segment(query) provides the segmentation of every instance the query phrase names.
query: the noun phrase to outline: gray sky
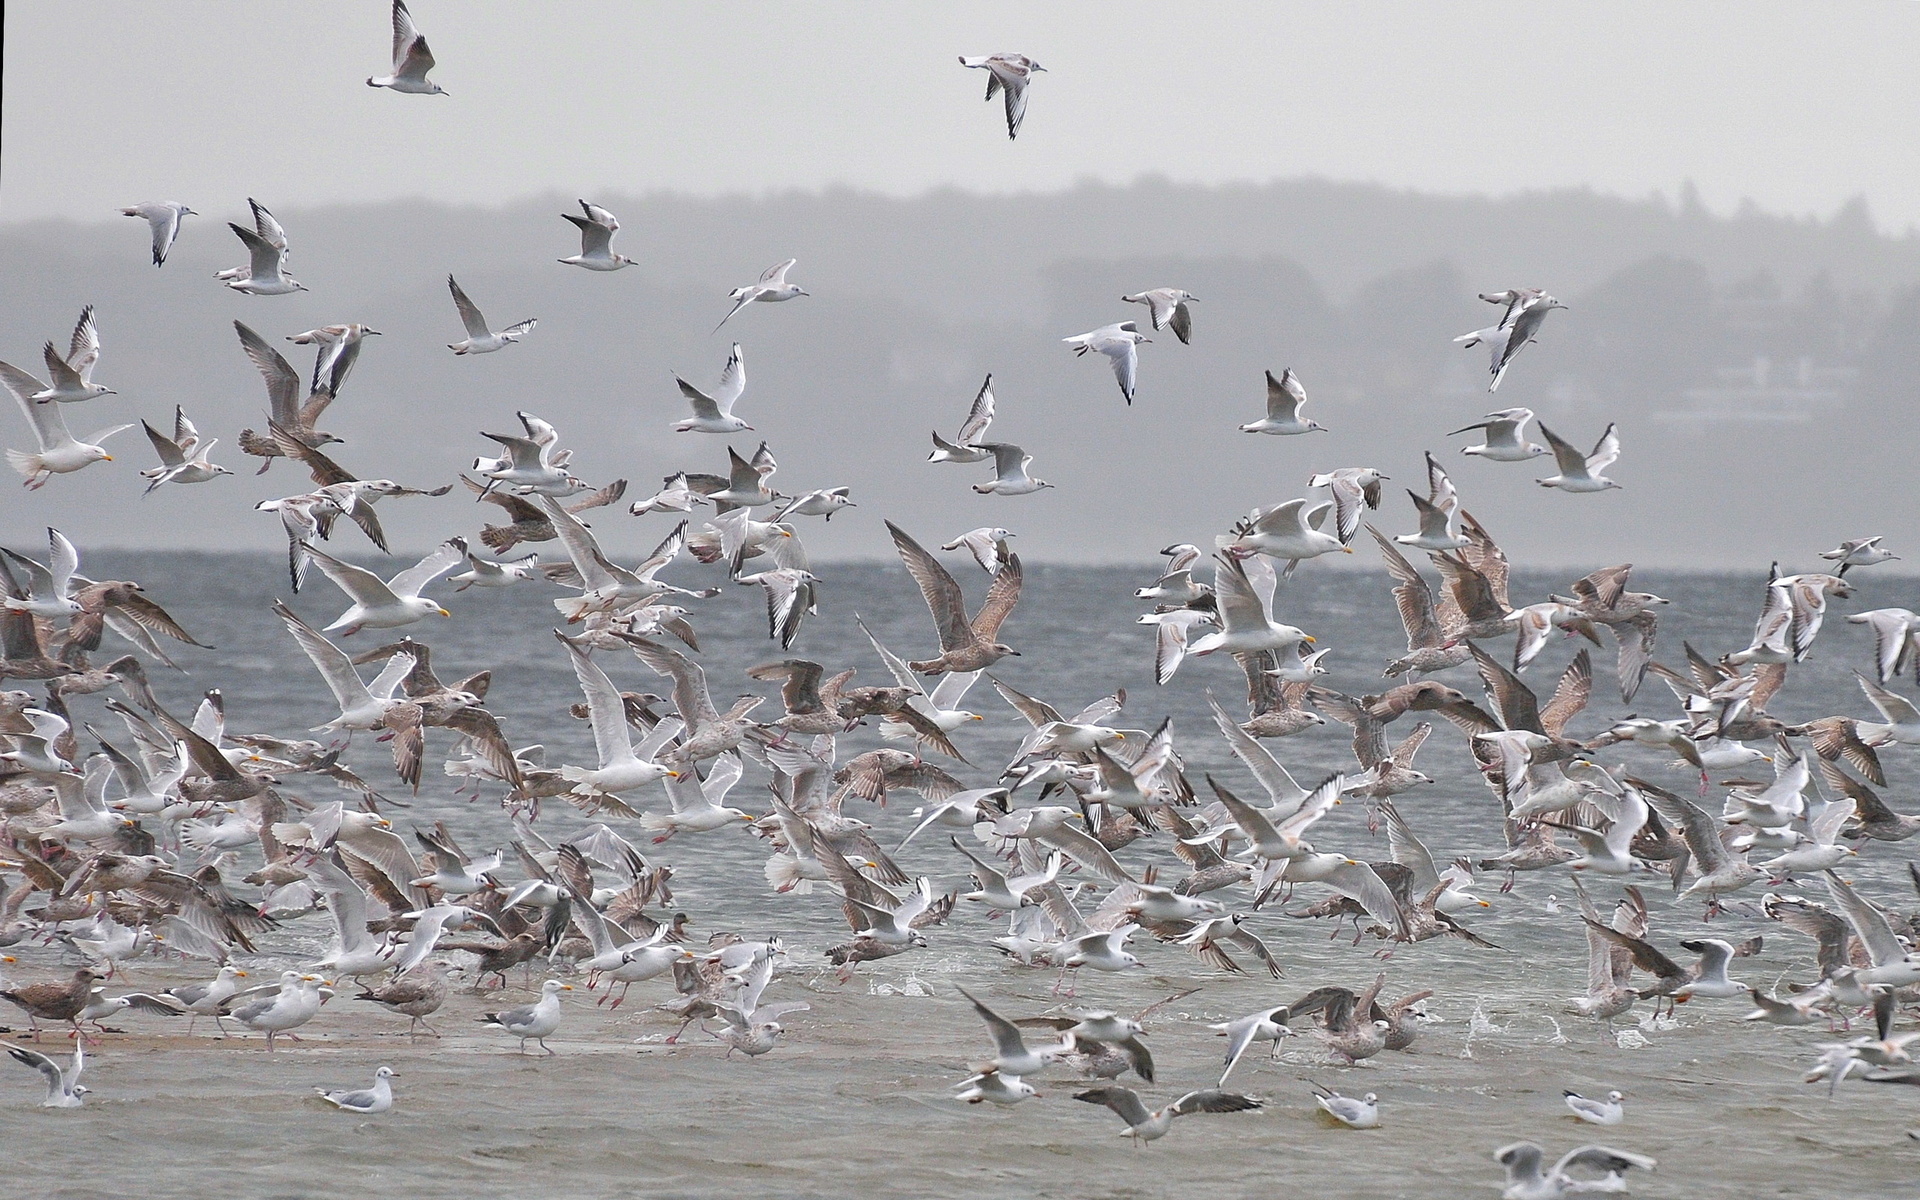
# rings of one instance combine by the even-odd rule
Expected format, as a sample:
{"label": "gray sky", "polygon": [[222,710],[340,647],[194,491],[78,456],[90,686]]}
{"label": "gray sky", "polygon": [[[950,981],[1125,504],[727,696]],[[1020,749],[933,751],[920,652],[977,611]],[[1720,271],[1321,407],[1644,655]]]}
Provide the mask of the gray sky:
{"label": "gray sky", "polygon": [[[506,4],[418,0],[414,16],[436,52],[448,98],[398,96],[360,83],[387,68],[387,3],[184,2],[139,7],[68,0],[18,0],[6,5],[3,220],[104,215],[133,200],[166,197],[216,211],[252,194],[284,207],[416,196],[487,206],[544,192],[751,191],[844,184],[900,195],[948,185],[987,191],[1055,190],[1087,177],[1122,182],[1151,171],[1192,183],[1321,176],[1440,191],[1498,193],[1581,184],[1633,196],[1695,180],[1710,208],[1727,213],[1747,197],[1773,211],[1825,213],[1863,192],[1886,229],[1920,224],[1920,100],[1911,69],[1920,56],[1920,4],[1908,2],[1511,4],[1083,3],[870,4]],[[959,68],[956,54],[1028,52],[1051,69],[1037,81],[1021,142],[1009,148],[980,97],[983,75]]]}

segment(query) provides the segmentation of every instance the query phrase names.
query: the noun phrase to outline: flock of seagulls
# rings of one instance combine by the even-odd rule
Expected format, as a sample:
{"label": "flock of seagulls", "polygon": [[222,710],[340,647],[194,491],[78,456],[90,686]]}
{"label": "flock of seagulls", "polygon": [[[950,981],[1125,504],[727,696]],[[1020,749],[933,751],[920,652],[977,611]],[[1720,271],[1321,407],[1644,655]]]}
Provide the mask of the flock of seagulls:
{"label": "flock of seagulls", "polygon": [[[1010,528],[976,527],[932,550],[891,520],[884,528],[931,621],[917,659],[870,638],[882,682],[855,684],[855,668],[799,657],[823,580],[803,549],[804,522],[856,507],[846,485],[786,491],[770,446],[687,467],[627,511],[662,524],[656,550],[634,567],[615,562],[583,515],[623,499],[625,480],[597,488],[577,476],[560,430],[523,410],[512,433],[480,431],[470,472],[426,488],[354,474],[333,457],[343,439],[320,428],[375,329],[355,321],[287,335],[317,355],[306,378],[246,322],[233,326],[267,388],[266,430],[239,433],[241,452],[309,475],[313,489],[256,502],[285,528],[291,593],[317,568],[346,606],[319,627],[278,599],[270,607],[316,676],[309,731],[238,732],[216,690],[184,719],[157,700],[146,676],[205,646],[136,581],[87,578],[80,548],[51,528],[43,555],[12,531],[0,561],[0,677],[26,686],[0,693],[1,947],[57,943],[84,964],[69,976],[0,987],[38,1037],[42,1022],[74,1035],[72,1061],[8,1042],[9,1056],[44,1076],[46,1106],[80,1107],[87,1047],[120,1012],[237,1024],[274,1049],[355,983],[355,999],[408,1018],[411,1037],[473,984],[546,973],[531,1002],[472,1014],[476,1025],[550,1056],[578,985],[616,1008],[641,984],[666,1012],[748,1058],[773,1053],[807,1003],[766,998],[800,967],[780,941],[725,933],[694,949],[659,845],[751,836],[767,844],[762,903],[837,907],[849,928],[827,956],[839,969],[924,950],[958,921],[1004,921],[1005,970],[1055,969],[1055,993],[1138,968],[1280,978],[1285,950],[1267,913],[1321,918],[1392,947],[1438,938],[1485,949],[1470,919],[1504,897],[1475,892],[1489,875],[1565,872],[1589,951],[1585,988],[1568,1010],[1606,1026],[1642,1002],[1749,1000],[1745,1020],[1795,1026],[1876,1011],[1877,1034],[1825,1045],[1811,1080],[1920,1083],[1906,1034],[1891,1034],[1901,990],[1920,984],[1919,925],[1835,873],[1861,853],[1920,833],[1920,820],[1885,805],[1883,756],[1920,744],[1920,708],[1893,687],[1920,657],[1920,616],[1894,607],[1848,613],[1874,635],[1858,686],[1873,715],[1771,716],[1833,605],[1870,586],[1855,572],[1898,558],[1868,536],[1819,555],[1835,572],[1768,573],[1751,645],[1655,659],[1663,597],[1629,590],[1631,565],[1606,566],[1531,604],[1510,593],[1509,561],[1431,452],[1408,534],[1383,533],[1390,477],[1375,466],[1336,468],[1168,556],[1163,574],[1136,594],[1152,604],[1157,680],[1231,657],[1248,702],[1242,717],[1209,695],[1215,730],[1254,783],[1190,777],[1171,720],[1128,728],[1124,691],[1074,707],[1027,694],[996,674],[1017,659],[1024,572]],[[953,1089],[965,1104],[1020,1105],[1042,1094],[1031,1079],[1065,1069],[1096,1081],[1072,1098],[1111,1109],[1136,1143],[1168,1136],[1178,1116],[1253,1113],[1272,1101],[1225,1088],[1251,1047],[1312,1033],[1333,1068],[1408,1049],[1419,1036],[1427,988],[1393,1000],[1357,974],[1217,1026],[1227,1045],[1219,1083],[1155,1104],[1117,1080],[1157,1081],[1145,1013],[1075,1007],[1007,1018],[964,991],[993,1048]],[[437,598],[450,578],[466,589],[555,588],[553,636],[580,689],[558,706],[590,726],[592,758],[558,763],[488,710],[489,671],[443,682],[419,625],[456,614]],[[1348,696],[1321,683],[1338,635],[1280,619],[1285,586],[1307,560],[1354,552],[1363,529],[1379,551],[1408,642],[1378,694]],[[61,351],[45,343],[46,382],[0,362],[35,444],[7,455],[31,489],[114,458],[99,444],[127,425],[74,439],[63,416],[115,391],[93,381],[103,344],[90,307]],[[382,810],[395,783],[357,773],[341,757],[354,736],[386,742],[401,787],[426,786],[431,738],[451,787],[496,797],[514,823],[512,847],[469,854],[444,822],[402,833]],[[1503,839],[1481,856],[1439,860],[1419,837],[1417,755],[1439,724],[1483,781]],[[389,575],[352,565],[326,547],[349,525],[384,554],[378,504],[447,494],[458,483],[507,515]],[[1776,992],[1731,977],[1762,942],[1653,931],[1643,889],[1658,885],[1718,916],[1771,920],[1818,943],[1818,975]],[[1542,485],[1578,496],[1610,490],[1622,443],[1611,424],[1588,453],[1511,407],[1453,431],[1484,436],[1461,454],[1498,466],[1554,455]],[[701,606],[739,586],[763,592],[770,653],[742,676],[779,689],[720,702],[696,632]],[[1537,1144],[1498,1149],[1510,1200],[1617,1189],[1651,1158],[1585,1145],[1549,1165]],[[1019,444],[986,440],[997,413],[989,374],[951,440],[935,429],[929,464],[993,465],[975,493],[1013,498],[1049,488]],[[1502,320],[1455,340],[1491,349],[1491,393],[1560,302],[1537,288],[1485,293]],[[221,281],[255,298],[296,292],[286,229],[253,201],[251,226],[229,225],[250,256]],[[143,422],[159,464],[139,472],[147,492],[233,477],[181,407],[169,433]],[[744,433],[745,355],[736,342],[712,387],[675,380],[691,411],[676,433]],[[1672,693],[1672,716],[1627,715],[1582,739],[1569,731],[1592,704],[1604,628],[1623,706],[1652,674]],[[328,952],[265,983],[248,976],[257,941],[301,920],[331,927]],[[392,73],[366,83],[413,95],[443,95],[424,36],[394,0]],[[1301,784],[1272,745],[1335,724],[1350,729],[1353,765]],[[1025,736],[997,775],[968,758],[976,695],[990,688]],[[1140,328],[1122,320],[1063,341],[1108,360],[1127,405],[1138,397]],[[1316,432],[1302,380],[1267,372],[1266,416],[1239,428],[1282,437]],[[1391,1123],[1390,1100],[1313,1083],[1305,1098],[1335,1126],[1365,1131]],[[1016,137],[1039,64],[1020,54],[959,60],[986,72]],[[163,951],[212,964],[208,980],[110,997],[108,985]],[[532,318],[496,330],[450,274],[464,357],[500,351],[534,332]],[[616,272],[615,214],[582,199],[574,267]],[[1192,346],[1192,293],[1156,287],[1121,297]],[[750,305],[802,298],[789,258],[733,292],[720,329]],[[148,221],[158,268],[195,209],[153,201],[122,210]],[[314,1090],[333,1109],[377,1115],[396,1103],[384,1065],[366,1090]],[[1386,834],[1384,854],[1321,822],[1350,799]],[[1565,1099],[1580,1121],[1622,1126],[1625,1097]],[[1603,757],[1630,744],[1672,757],[1671,778]],[[890,794],[920,797],[890,849],[878,824]],[[1574,637],[1584,645],[1544,688],[1525,673]],[[314,804],[288,790],[301,776],[323,777],[347,798]],[[1816,890],[1744,905],[1735,895],[1767,880]],[[840,740],[872,721],[884,744],[843,760]],[[695,584],[694,565],[719,565],[724,582]],[[1609,912],[1587,885],[1619,891]]]}

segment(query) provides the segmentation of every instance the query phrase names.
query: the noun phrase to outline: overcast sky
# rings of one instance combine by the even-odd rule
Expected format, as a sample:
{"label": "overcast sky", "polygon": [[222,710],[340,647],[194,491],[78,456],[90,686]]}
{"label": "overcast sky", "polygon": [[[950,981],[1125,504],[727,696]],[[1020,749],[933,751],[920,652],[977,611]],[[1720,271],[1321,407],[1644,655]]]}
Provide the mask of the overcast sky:
{"label": "overcast sky", "polygon": [[[1054,190],[1087,176],[1123,182],[1150,171],[1197,183],[1315,175],[1450,192],[1507,192],[1575,184],[1636,196],[1694,179],[1710,208],[1726,213],[1748,198],[1771,210],[1826,214],[1861,193],[1888,230],[1920,224],[1919,5],[1906,0],[1595,5],[1295,3],[660,4],[417,0],[413,13],[437,55],[446,98],[403,96],[362,84],[389,65],[386,0],[185,2],[140,7],[73,0],[18,0],[5,6],[4,151],[0,220],[103,217],[135,199],[172,198],[218,212],[253,194],[283,207],[413,196],[488,205],[547,191],[751,191],[844,184],[900,195],[942,186],[995,191]],[[981,102],[984,74],[960,69],[956,54],[1027,52],[1045,65],[1018,145],[997,136],[999,115]]]}

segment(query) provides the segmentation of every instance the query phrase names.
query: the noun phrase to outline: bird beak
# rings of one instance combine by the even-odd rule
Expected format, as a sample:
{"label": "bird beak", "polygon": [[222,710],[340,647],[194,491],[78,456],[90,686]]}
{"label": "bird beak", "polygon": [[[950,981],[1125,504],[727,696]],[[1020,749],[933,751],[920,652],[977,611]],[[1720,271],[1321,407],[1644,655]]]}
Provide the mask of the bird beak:
{"label": "bird beak", "polygon": [[681,777],[682,773],[674,770],[668,770],[666,773],[667,776],[676,779]]}
{"label": "bird beak", "polygon": [[572,986],[563,984],[560,990],[565,990],[569,991],[574,990]]}
{"label": "bird beak", "polygon": [[1353,554],[1353,549],[1349,546],[1342,546],[1342,552],[1348,554]]}
{"label": "bird beak", "polygon": [[236,977],[247,977],[247,972],[243,971],[236,971]]}
{"label": "bird beak", "polygon": [[436,608],[437,614],[445,617],[450,617],[452,614],[443,607]]}
{"label": "bird beak", "polygon": [[114,461],[113,456],[107,454],[103,456],[103,461]]}
{"label": "bird beak", "polygon": [[984,720],[984,717],[978,714],[970,714],[969,719],[977,721]]}
{"label": "bird beak", "polygon": [[1309,635],[1303,637],[1303,640],[1311,644],[1315,643],[1316,639]]}

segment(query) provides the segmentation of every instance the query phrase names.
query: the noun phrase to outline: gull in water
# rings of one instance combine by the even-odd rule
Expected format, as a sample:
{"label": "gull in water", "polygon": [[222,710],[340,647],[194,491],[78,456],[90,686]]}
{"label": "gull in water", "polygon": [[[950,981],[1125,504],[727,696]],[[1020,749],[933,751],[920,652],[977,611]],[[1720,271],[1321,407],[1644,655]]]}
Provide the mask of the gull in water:
{"label": "gull in water", "polygon": [[744,307],[753,302],[781,302],[811,294],[798,286],[787,282],[786,274],[798,261],[791,258],[765,270],[756,283],[736,288],[728,295],[735,305],[715,328],[715,333]]}
{"label": "gull in water", "polygon": [[935,449],[930,454],[927,462],[975,463],[993,456],[993,451],[980,442],[993,420],[995,403],[992,387],[992,376],[990,372],[975,397],[967,417],[961,425],[954,442],[945,441],[937,430],[931,432]]}
{"label": "gull in water", "polygon": [[[1494,1159],[1505,1167],[1507,1177],[1501,1200],[1559,1200],[1578,1193],[1597,1192],[1620,1192],[1626,1189],[1620,1173],[1633,1167],[1651,1171],[1657,1164],[1652,1158],[1599,1145],[1585,1145],[1570,1151],[1549,1167],[1544,1167],[1543,1149],[1531,1142],[1518,1142],[1495,1151]],[[1580,1168],[1601,1172],[1604,1176],[1597,1180],[1580,1179],[1568,1173]]]}
{"label": "gull in water", "polygon": [[139,472],[149,483],[143,495],[149,494],[166,483],[185,484],[203,483],[235,472],[210,462],[210,455],[218,439],[202,441],[196,428],[184,415],[183,407],[176,406],[173,437],[169,438],[143,421],[143,427],[161,461],[160,465]]}
{"label": "gull in water", "polygon": [[674,380],[693,408],[693,416],[674,425],[675,432],[699,432],[726,434],[753,429],[744,420],[733,415],[733,408],[743,394],[746,382],[742,347],[734,342],[717,384],[709,395],[676,375]]}
{"label": "gull in water", "polygon": [[10,448],[5,452],[9,464],[24,477],[24,487],[36,491],[54,475],[75,472],[97,462],[112,461],[112,457],[98,442],[133,426],[126,424],[112,426],[92,434],[84,441],[76,439],[70,431],[57,405],[36,402],[32,396],[49,389],[40,380],[4,362],[0,362],[0,380],[14,396],[34,433],[36,448],[30,452]]}
{"label": "gull in water", "polygon": [[964,595],[949,571],[905,532],[890,522],[885,522],[904,564],[918,585],[936,625],[942,653],[933,660],[908,662],[909,668],[927,675],[972,671],[987,667],[1009,655],[1018,656],[1020,652],[993,639],[1019,600],[1024,578],[1018,555],[1008,554],[1006,566],[995,575],[979,610],[970,622],[966,616]]}
{"label": "gull in water", "polygon": [[383,1113],[391,1109],[393,1102],[391,1083],[396,1074],[390,1067],[383,1065],[376,1070],[371,1086],[365,1089],[341,1090],[314,1089],[318,1098],[339,1110],[366,1115]]}
{"label": "gull in water", "polygon": [[1190,344],[1191,320],[1190,303],[1197,301],[1197,297],[1179,288],[1159,288],[1120,297],[1123,302],[1144,304],[1149,307],[1151,327],[1155,332],[1169,326],[1182,344]]}
{"label": "gull in water", "polygon": [[1083,334],[1061,339],[1064,343],[1074,347],[1075,356],[1083,356],[1089,352],[1097,352],[1108,357],[1118,385],[1127,404],[1131,405],[1136,395],[1137,345],[1151,340],[1138,332],[1134,321],[1114,323]]}
{"label": "gull in water", "polygon": [[1548,312],[1565,308],[1557,299],[1537,289],[1514,289],[1507,292],[1482,294],[1481,298],[1491,303],[1507,304],[1506,312],[1498,325],[1456,337],[1453,342],[1467,348],[1485,343],[1490,352],[1490,393],[1496,391],[1508,368],[1521,349],[1534,340]]}
{"label": "gull in water", "polygon": [[383,336],[380,331],[359,323],[335,323],[288,336],[287,340],[296,344],[319,346],[309,392],[317,395],[324,390],[329,397],[337,396],[359,354],[362,341],[369,336]]}
{"label": "gull in water", "polygon": [[1011,443],[985,443],[978,448],[991,452],[995,460],[996,477],[991,483],[972,485],[977,494],[1010,496],[1031,494],[1055,486],[1048,482],[1031,476],[1028,470],[1034,457],[1025,453],[1022,447]]}
{"label": "gull in water", "polygon": [[1558,470],[1557,475],[1535,481],[1542,486],[1559,489],[1573,493],[1593,493],[1621,487],[1619,483],[1602,474],[1620,456],[1620,443],[1614,425],[1610,423],[1590,453],[1584,454],[1542,424],[1541,431],[1553,448]]}
{"label": "gull in water", "polygon": [[78,1082],[86,1064],[82,1039],[76,1039],[74,1056],[70,1067],[64,1068],[52,1058],[36,1050],[32,1050],[10,1043],[0,1042],[13,1059],[40,1072],[45,1079],[46,1091],[40,1106],[55,1108],[80,1108],[90,1090]]}
{"label": "gull in water", "polygon": [[[226,286],[233,290],[256,296],[282,295],[310,290],[287,274],[286,263],[287,248],[283,239],[277,244],[260,233],[229,221],[229,227],[249,251],[249,266],[220,274],[228,276]],[[263,208],[256,206],[256,222],[272,222],[272,216]]]}
{"label": "gull in water", "polygon": [[1138,1142],[1155,1140],[1167,1134],[1175,1117],[1200,1113],[1224,1113],[1254,1110],[1262,1106],[1262,1101],[1244,1095],[1213,1089],[1191,1091],[1160,1110],[1150,1111],[1134,1090],[1118,1085],[1109,1085],[1074,1094],[1076,1100],[1105,1105],[1114,1111],[1128,1126],[1122,1133]]}
{"label": "gull in water", "polygon": [[1607,1126],[1620,1124],[1624,1118],[1624,1094],[1617,1090],[1609,1091],[1604,1101],[1588,1098],[1568,1089],[1563,1094],[1566,1105],[1579,1120],[1593,1124]]}
{"label": "gull in water", "polygon": [[181,218],[187,215],[200,215],[186,205],[177,202],[146,201],[121,209],[121,215],[142,218],[150,224],[153,266],[162,266],[178,235]]}
{"label": "gull in water", "polygon": [[984,98],[990,102],[997,93],[1004,92],[1005,115],[1010,141],[1016,138],[1024,118],[1027,100],[1027,88],[1032,74],[1047,70],[1031,58],[1022,54],[1001,53],[976,57],[959,56],[958,61],[964,67],[987,70],[990,74]]}
{"label": "gull in water", "polygon": [[1344,1096],[1317,1083],[1312,1083],[1313,1094],[1320,1109],[1340,1124],[1353,1129],[1373,1129],[1379,1126],[1380,1120],[1377,1094],[1369,1092],[1360,1098]]}
{"label": "gull in water", "polygon": [[533,1004],[493,1013],[486,1013],[477,1019],[487,1027],[502,1030],[519,1039],[520,1053],[525,1054],[526,1042],[537,1042],[546,1056],[555,1054],[546,1044],[545,1038],[557,1031],[561,1020],[560,992],[573,990],[571,986],[550,978],[542,986],[540,999]]}
{"label": "gull in water", "polygon": [[447,95],[442,86],[425,78],[436,64],[423,35],[419,33],[403,0],[393,0],[391,19],[393,32],[391,75],[384,77],[370,77],[365,81],[369,87],[382,87],[409,94]]}
{"label": "gull in water", "polygon": [[1461,453],[1501,462],[1518,462],[1549,453],[1547,446],[1527,441],[1524,435],[1525,426],[1534,419],[1534,411],[1520,406],[1487,414],[1480,421],[1453,431],[1449,436],[1476,430],[1483,431],[1483,444],[1461,448]]}
{"label": "gull in water", "polygon": [[563,212],[562,217],[577,227],[581,237],[581,251],[578,255],[557,259],[561,263],[579,266],[590,270],[606,272],[637,264],[635,260],[611,251],[611,240],[620,227],[618,220],[610,211],[580,198],[579,202],[585,217]]}
{"label": "gull in water", "polygon": [[1306,390],[1290,367],[1283,370],[1282,376],[1276,380],[1269,369],[1266,373],[1267,392],[1266,415],[1263,419],[1239,426],[1240,432],[1260,434],[1294,435],[1317,431],[1326,431],[1326,427],[1313,420],[1301,417],[1300,410],[1307,400]]}
{"label": "gull in water", "polygon": [[457,310],[468,337],[462,341],[447,345],[456,355],[480,354],[493,352],[520,340],[532,332],[539,322],[537,318],[525,319],[496,332],[491,330],[484,316],[450,274],[448,278],[448,285]]}
{"label": "gull in water", "polygon": [[309,546],[307,554],[352,601],[350,607],[323,630],[350,636],[364,628],[395,628],[411,624],[431,615],[451,616],[447,609],[420,593],[442,575],[464,561],[468,550],[464,539],[455,536],[411,567],[384,581],[370,571],[349,564]]}
{"label": "gull in water", "polygon": [[972,1105],[987,1102],[1005,1106],[1016,1104],[1038,1094],[1036,1089],[1016,1076],[1004,1075],[994,1070],[987,1070],[972,1076],[953,1086],[959,1091],[954,1098]]}
{"label": "gull in water", "polygon": [[50,340],[43,345],[43,357],[52,385],[31,398],[38,402],[75,403],[118,393],[91,380],[92,372],[101,355],[101,346],[93,314],[93,306],[88,305],[83,310],[73,330],[67,355],[63,357]]}
{"label": "gull in water", "polygon": [[1850,567],[1874,565],[1888,561],[1897,560],[1901,557],[1879,546],[1883,536],[1875,536],[1844,541],[1835,549],[1820,553],[1820,558],[1838,563],[1838,574],[1843,577]]}

